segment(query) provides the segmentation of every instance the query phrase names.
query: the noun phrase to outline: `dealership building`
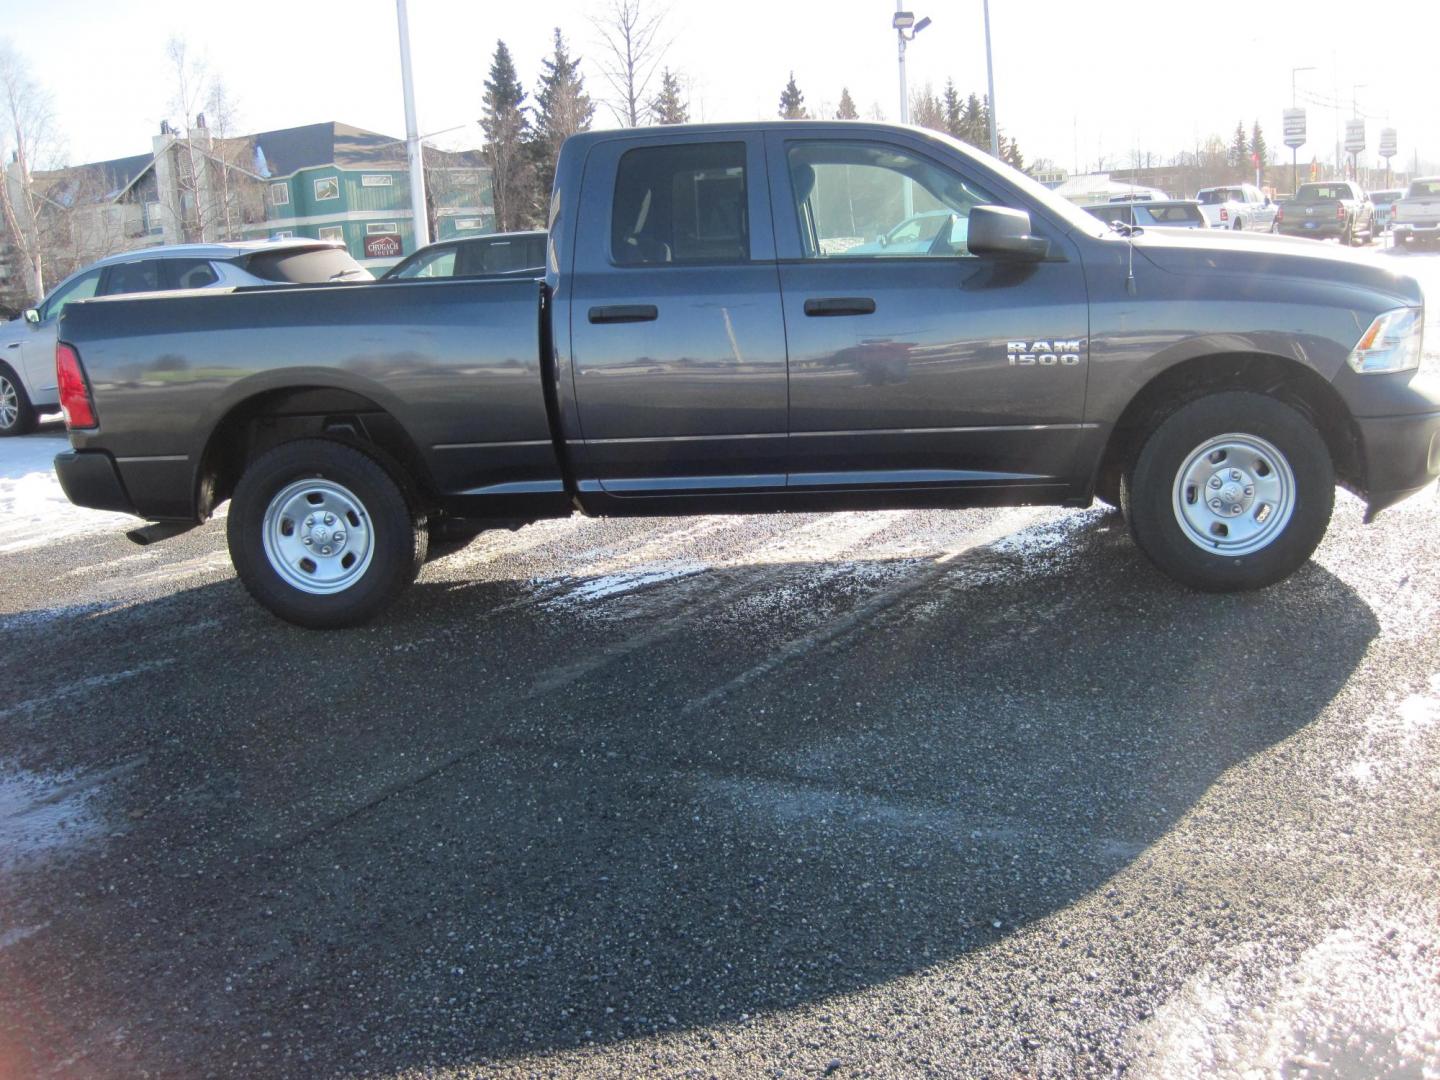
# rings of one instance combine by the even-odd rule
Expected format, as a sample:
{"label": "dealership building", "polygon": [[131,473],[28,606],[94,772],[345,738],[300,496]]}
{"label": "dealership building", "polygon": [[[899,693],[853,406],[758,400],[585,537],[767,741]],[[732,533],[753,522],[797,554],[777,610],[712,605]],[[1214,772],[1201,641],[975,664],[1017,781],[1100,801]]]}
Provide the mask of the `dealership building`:
{"label": "dealership building", "polygon": [[[334,121],[234,137],[216,134],[201,115],[185,134],[163,123],[149,153],[33,174],[51,269],[74,268],[109,254],[162,244],[276,237],[309,237],[342,241],[354,257],[377,274],[416,249],[405,142],[401,139]],[[494,231],[491,174],[480,151],[446,151],[426,146],[423,153],[431,238],[442,239]],[[19,185],[18,163],[9,162],[4,182]]]}

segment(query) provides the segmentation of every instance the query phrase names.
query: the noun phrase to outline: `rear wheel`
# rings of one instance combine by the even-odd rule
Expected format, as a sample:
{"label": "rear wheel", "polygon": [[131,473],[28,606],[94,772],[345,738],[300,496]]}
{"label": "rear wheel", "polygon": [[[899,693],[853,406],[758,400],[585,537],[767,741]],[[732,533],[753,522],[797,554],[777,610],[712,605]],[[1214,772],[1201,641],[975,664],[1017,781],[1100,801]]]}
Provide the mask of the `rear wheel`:
{"label": "rear wheel", "polygon": [[1333,507],[1335,475],[1327,447],[1310,421],[1292,407],[1254,392],[1228,391],[1200,398],[1177,409],[1155,427],[1122,482],[1122,503],[1137,544],[1160,569],[1181,583],[1209,591],[1233,591],[1260,588],[1284,579],[1309,559],[1325,533]]}
{"label": "rear wheel", "polygon": [[232,559],[241,581],[255,599],[281,618],[305,627],[326,628],[358,625],[377,614],[413,581],[425,558],[428,536],[424,521],[413,513],[399,485],[378,461],[359,450],[327,439],[305,439],[278,446],[250,463],[236,487],[227,524],[227,536]]}
{"label": "rear wheel", "polygon": [[0,437],[23,435],[34,429],[36,418],[36,413],[20,380],[7,365],[0,364]]}

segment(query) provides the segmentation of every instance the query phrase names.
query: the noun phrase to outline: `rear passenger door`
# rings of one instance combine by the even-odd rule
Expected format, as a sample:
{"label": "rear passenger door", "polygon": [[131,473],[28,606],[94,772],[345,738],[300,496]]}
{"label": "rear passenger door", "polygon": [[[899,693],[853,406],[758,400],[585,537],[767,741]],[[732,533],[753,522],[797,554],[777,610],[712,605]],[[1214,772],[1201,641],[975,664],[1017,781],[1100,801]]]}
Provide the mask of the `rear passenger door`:
{"label": "rear passenger door", "polygon": [[786,347],[761,138],[758,133],[620,138],[596,143],[586,161],[578,215],[569,309],[571,363],[581,439],[570,446],[581,490],[629,498],[657,495],[730,493],[784,488],[787,422]]}

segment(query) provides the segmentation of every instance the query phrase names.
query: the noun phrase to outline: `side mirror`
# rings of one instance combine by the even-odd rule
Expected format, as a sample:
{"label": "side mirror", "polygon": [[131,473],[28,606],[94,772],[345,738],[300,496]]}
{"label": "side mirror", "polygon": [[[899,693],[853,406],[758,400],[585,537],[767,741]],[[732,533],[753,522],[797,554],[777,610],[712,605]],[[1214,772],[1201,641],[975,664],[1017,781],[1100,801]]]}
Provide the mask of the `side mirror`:
{"label": "side mirror", "polygon": [[977,206],[969,213],[967,244],[970,253],[977,256],[988,256],[1035,261],[1043,259],[1049,254],[1049,241],[1031,234],[1030,215],[1025,211],[999,206]]}
{"label": "side mirror", "polygon": [[41,320],[39,312],[36,308],[29,308],[24,311],[24,317],[27,322],[32,325],[38,325]]}
{"label": "side mirror", "polygon": [[1268,208],[1272,205],[1272,200],[1267,196],[1264,201],[1264,206]]}

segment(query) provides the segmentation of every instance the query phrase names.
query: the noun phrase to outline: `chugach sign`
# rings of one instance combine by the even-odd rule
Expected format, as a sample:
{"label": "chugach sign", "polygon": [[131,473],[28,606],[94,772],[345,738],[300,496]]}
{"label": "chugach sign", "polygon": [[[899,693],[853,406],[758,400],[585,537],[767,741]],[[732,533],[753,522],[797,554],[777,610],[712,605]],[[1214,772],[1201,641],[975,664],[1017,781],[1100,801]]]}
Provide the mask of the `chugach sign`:
{"label": "chugach sign", "polygon": [[399,256],[402,251],[400,237],[396,234],[375,234],[366,236],[364,240],[364,250],[366,258],[386,258]]}

